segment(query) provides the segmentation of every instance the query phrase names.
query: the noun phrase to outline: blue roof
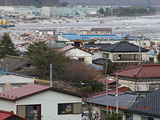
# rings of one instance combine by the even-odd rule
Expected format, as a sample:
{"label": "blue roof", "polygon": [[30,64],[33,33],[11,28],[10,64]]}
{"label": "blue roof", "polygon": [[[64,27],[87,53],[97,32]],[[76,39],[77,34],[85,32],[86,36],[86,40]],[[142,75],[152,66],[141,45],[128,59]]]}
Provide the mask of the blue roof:
{"label": "blue roof", "polygon": [[91,38],[78,35],[79,34],[62,34],[63,37],[69,40],[93,40]]}
{"label": "blue roof", "polygon": [[0,74],[5,74],[9,72],[4,71],[0,71]]}
{"label": "blue roof", "polygon": [[[124,37],[128,37],[128,39],[136,40],[137,38],[136,36],[134,36],[122,34],[117,35],[117,34],[102,35],[101,34],[89,35],[81,35],[73,33],[63,33],[62,36],[67,39],[70,40],[92,40],[98,38],[96,39],[101,39],[101,40],[105,39],[110,40],[124,40]],[[137,37],[139,38],[138,39],[143,39],[141,38],[143,37]],[[147,38],[143,38],[144,40],[147,40]]]}
{"label": "blue roof", "polygon": [[122,40],[124,39],[120,37],[117,35],[114,34],[110,35],[79,35],[85,37],[89,37],[91,39],[97,38],[102,39],[115,40]]}

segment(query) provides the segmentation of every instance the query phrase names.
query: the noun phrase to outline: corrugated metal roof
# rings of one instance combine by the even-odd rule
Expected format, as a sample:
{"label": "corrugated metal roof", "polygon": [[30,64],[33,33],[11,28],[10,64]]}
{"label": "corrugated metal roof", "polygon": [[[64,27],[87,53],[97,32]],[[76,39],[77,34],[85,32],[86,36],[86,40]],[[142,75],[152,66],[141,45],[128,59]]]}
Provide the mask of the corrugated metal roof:
{"label": "corrugated metal roof", "polygon": [[12,100],[18,99],[23,97],[26,96],[30,95],[34,93],[38,93],[38,92],[51,88],[47,86],[46,86],[31,84],[27,84],[29,85],[25,85],[21,87],[13,89],[9,91],[3,92],[0,94],[0,98],[4,98]]}
{"label": "corrugated metal roof", "polygon": [[43,91],[47,90],[51,90],[62,93],[78,97],[81,97],[81,95],[77,93],[61,89],[60,89],[53,87],[45,86],[34,84],[29,84],[25,85],[21,87],[16,88],[5,92],[0,93],[0,99],[15,100],[20,99],[24,97],[31,96],[29,95],[37,94]]}

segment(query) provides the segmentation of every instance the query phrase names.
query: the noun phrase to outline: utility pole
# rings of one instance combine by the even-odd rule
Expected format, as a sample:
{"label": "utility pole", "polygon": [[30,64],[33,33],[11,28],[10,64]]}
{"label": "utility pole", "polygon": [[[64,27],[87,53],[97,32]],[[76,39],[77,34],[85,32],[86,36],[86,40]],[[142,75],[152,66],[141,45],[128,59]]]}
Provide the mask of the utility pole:
{"label": "utility pole", "polygon": [[51,63],[50,66],[50,86],[53,87],[53,79],[52,76],[53,78],[52,73],[53,67]]}
{"label": "utility pole", "polygon": [[118,117],[118,88],[119,84],[118,77],[118,73],[116,73],[116,112]]}
{"label": "utility pole", "polygon": [[107,100],[108,94],[108,83],[107,72],[107,68],[108,64],[106,59],[105,69],[105,73],[106,81],[106,102],[107,106],[106,104],[107,110],[107,115],[108,113],[108,98]]}
{"label": "utility pole", "polygon": [[138,65],[142,64],[141,63],[141,37],[143,37],[142,35],[139,39],[139,60]]}

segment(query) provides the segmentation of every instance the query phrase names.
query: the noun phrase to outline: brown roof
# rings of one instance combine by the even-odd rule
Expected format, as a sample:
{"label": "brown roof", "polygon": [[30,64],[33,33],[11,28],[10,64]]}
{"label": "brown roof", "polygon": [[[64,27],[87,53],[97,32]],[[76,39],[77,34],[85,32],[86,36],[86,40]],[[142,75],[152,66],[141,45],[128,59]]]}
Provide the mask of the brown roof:
{"label": "brown roof", "polygon": [[151,64],[149,65],[141,65],[134,67],[118,71],[114,72],[114,74],[115,76],[117,72],[119,74],[117,75],[123,77],[136,78],[160,78],[160,65],[158,64],[151,65]]}
{"label": "brown roof", "polygon": [[112,31],[112,28],[91,28],[91,31]]}

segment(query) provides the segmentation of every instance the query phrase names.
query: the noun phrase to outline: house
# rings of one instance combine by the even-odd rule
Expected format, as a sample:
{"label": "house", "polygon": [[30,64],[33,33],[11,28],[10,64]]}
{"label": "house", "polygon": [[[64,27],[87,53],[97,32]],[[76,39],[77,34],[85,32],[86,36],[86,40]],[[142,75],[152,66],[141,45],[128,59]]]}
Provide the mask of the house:
{"label": "house", "polygon": [[106,34],[112,34],[112,28],[91,28],[90,33],[91,34],[103,34],[101,35]]}
{"label": "house", "polygon": [[0,94],[0,102],[1,110],[10,111],[14,111],[17,115],[30,120],[77,120],[81,120],[81,102],[82,104],[81,95],[79,95],[79,94],[61,89],[56,88],[47,86],[37,85],[33,84],[29,84],[18,88],[13,89],[9,91],[4,92]]}
{"label": "house", "polygon": [[144,48],[141,47],[140,50],[140,55],[139,52],[139,46],[133,44],[126,41],[123,41],[116,43],[109,46],[108,46],[101,48],[100,47],[101,53],[101,57],[105,59],[110,59],[113,63],[117,62],[115,63],[130,62],[128,63],[134,62],[138,62],[139,60],[139,55],[140,57],[140,61],[142,62],[146,62],[147,60],[147,54],[148,50]]}
{"label": "house", "polygon": [[134,104],[132,105],[131,109],[126,110],[126,113],[129,113],[134,115],[128,120],[160,120],[160,101],[159,103],[160,95],[160,90],[158,90],[154,92],[149,95],[148,95]]}
{"label": "house", "polygon": [[63,48],[58,50],[60,52],[64,52],[66,56],[70,58],[71,59],[77,60],[81,62],[84,62],[88,64],[92,64],[92,53],[86,51],[71,45],[69,45]]}
{"label": "house", "polygon": [[160,65],[158,64],[149,64],[145,65],[141,65],[129,68],[114,72],[114,76],[115,75],[117,74],[119,79],[119,83],[121,86],[125,86],[130,88],[131,90],[136,91],[144,91],[160,89]]}
{"label": "house", "polygon": [[40,29],[35,29],[35,33],[38,33],[40,35],[55,35],[57,30],[53,28],[44,28],[46,29],[42,28]]}
{"label": "house", "polygon": [[27,68],[31,67],[30,66],[30,62],[29,59],[23,57],[15,56],[7,55],[6,57],[0,60],[0,66],[1,64],[0,70],[5,71],[12,72],[15,71],[13,72]]}
{"label": "house", "polygon": [[13,111],[9,112],[0,110],[0,120],[25,120],[25,119],[19,116],[16,115],[16,113],[15,115]]}
{"label": "house", "polygon": [[[114,112],[116,112],[116,105],[117,107],[116,100],[117,98],[115,94],[110,94],[106,95],[104,92],[104,94],[100,94],[92,97],[91,98],[87,98],[85,102],[93,107],[93,112],[98,112],[100,116],[103,116],[107,114],[108,111],[108,114],[110,114]],[[121,120],[125,120],[131,116],[133,115],[129,113],[125,113],[124,110],[126,109],[130,109],[132,105],[136,102],[138,95],[130,93],[122,93],[118,95],[118,107],[119,115],[121,116]]]}
{"label": "house", "polygon": [[15,88],[20,87],[23,85],[34,83],[34,78],[30,77],[24,76],[21,75],[21,76],[17,74],[18,75],[15,74],[6,72],[6,73],[0,75],[0,93],[10,90]]}

